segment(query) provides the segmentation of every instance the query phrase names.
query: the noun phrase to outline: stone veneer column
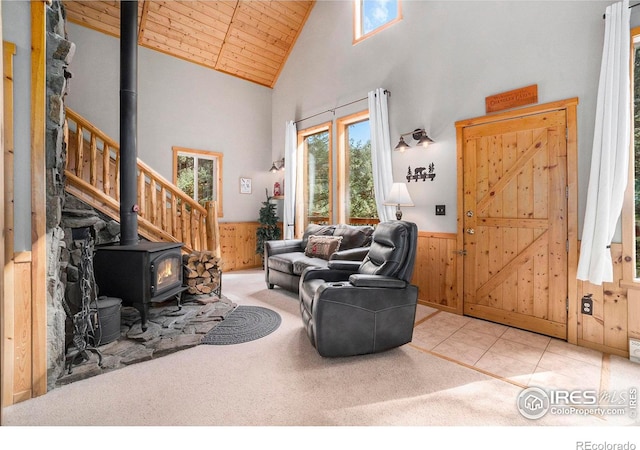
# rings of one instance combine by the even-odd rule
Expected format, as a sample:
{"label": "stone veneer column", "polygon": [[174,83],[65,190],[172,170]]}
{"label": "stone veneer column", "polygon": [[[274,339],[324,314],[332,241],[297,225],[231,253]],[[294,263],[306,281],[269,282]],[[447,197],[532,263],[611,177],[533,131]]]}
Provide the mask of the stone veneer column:
{"label": "stone veneer column", "polygon": [[65,342],[65,325],[66,315],[62,305],[65,292],[64,264],[61,258],[61,250],[65,247],[63,230],[60,226],[64,201],[64,171],[67,150],[64,138],[64,123],[65,119],[64,98],[67,92],[68,80],[71,76],[67,69],[75,51],[75,44],[67,40],[65,11],[61,1],[54,0],[47,7],[47,29],[46,48],[47,52],[46,83],[47,112],[46,123],[46,204],[47,212],[46,223],[47,245],[48,250],[47,261],[47,387],[50,391],[64,370]]}
{"label": "stone veneer column", "polygon": [[52,390],[64,371],[66,350],[73,336],[72,324],[67,318],[63,305],[65,300],[73,315],[81,308],[81,296],[79,274],[79,267],[81,263],[81,248],[73,238],[73,229],[90,228],[96,245],[119,241],[120,223],[101,214],[74,197],[64,192],[65,182],[64,169],[66,164],[67,150],[64,135],[65,110],[64,99],[67,93],[71,76],[68,67],[75,52],[75,44],[67,39],[65,10],[60,0],[55,0],[47,8],[47,66],[46,70],[47,90],[46,143],[46,206],[47,210],[46,225],[48,253],[47,260],[47,389]]}

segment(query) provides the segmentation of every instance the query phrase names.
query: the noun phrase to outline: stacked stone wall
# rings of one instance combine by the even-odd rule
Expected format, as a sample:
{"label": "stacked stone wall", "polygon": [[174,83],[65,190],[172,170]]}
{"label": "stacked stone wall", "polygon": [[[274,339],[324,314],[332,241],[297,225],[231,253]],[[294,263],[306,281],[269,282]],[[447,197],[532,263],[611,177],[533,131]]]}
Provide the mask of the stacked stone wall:
{"label": "stacked stone wall", "polygon": [[53,1],[47,6],[46,69],[46,138],[45,142],[46,186],[46,214],[47,264],[46,272],[47,282],[47,385],[49,390],[55,386],[55,382],[64,370],[65,340],[65,322],[66,316],[62,303],[65,292],[65,279],[63,273],[62,252],[65,246],[63,230],[60,226],[64,204],[64,170],[66,159],[66,144],[64,140],[64,123],[65,119],[64,102],[68,87],[68,81],[71,77],[68,67],[75,52],[75,45],[67,39],[66,22],[64,7],[60,1]]}
{"label": "stacked stone wall", "polygon": [[81,305],[80,276],[81,254],[80,241],[77,236],[90,235],[94,246],[119,241],[120,227],[117,222],[97,212],[87,205],[65,192],[65,180],[64,169],[66,165],[67,148],[64,136],[65,108],[65,97],[69,91],[71,76],[69,66],[75,52],[75,44],[67,39],[66,16],[62,2],[57,0],[47,5],[46,70],[46,138],[45,142],[46,188],[47,284],[47,389],[52,390],[65,371],[65,357],[72,338],[72,324],[63,305],[68,304],[71,313],[75,313]]}

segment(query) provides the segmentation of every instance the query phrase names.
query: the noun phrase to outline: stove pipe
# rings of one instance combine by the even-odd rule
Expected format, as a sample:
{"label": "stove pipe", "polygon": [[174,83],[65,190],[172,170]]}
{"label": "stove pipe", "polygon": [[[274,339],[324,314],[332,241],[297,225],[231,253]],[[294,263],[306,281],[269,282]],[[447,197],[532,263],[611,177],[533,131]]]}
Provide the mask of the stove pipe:
{"label": "stove pipe", "polygon": [[120,33],[120,216],[121,232],[120,245],[134,245],[138,243],[138,220],[137,213],[139,209],[137,202],[137,33],[138,0],[121,2]]}

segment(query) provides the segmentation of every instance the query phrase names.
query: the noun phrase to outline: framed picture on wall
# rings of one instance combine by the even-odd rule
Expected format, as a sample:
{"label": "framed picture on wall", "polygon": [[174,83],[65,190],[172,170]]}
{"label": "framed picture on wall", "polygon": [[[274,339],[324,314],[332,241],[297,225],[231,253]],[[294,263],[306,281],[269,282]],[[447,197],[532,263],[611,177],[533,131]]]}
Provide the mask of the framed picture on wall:
{"label": "framed picture on wall", "polygon": [[251,194],[252,188],[252,182],[251,178],[240,177],[240,193],[243,194]]}

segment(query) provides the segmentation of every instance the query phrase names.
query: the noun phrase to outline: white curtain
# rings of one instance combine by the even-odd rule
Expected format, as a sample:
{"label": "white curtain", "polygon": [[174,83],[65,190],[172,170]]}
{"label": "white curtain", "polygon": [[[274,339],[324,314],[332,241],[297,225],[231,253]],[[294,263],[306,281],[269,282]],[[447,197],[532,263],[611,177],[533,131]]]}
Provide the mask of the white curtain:
{"label": "white curtain", "polygon": [[297,147],[297,130],[296,123],[292,121],[286,122],[285,139],[285,168],[283,218],[284,239],[293,239],[295,230],[294,224],[295,218],[296,173],[297,169],[296,159]]}
{"label": "white curtain", "polygon": [[392,166],[392,153],[390,139],[387,98],[386,92],[382,87],[368,93],[369,119],[370,124],[371,140],[372,163],[375,199],[380,223],[395,219],[395,209],[391,206],[387,206],[383,204],[385,199],[391,188],[393,183]]}
{"label": "white curtain", "polygon": [[607,6],[605,14],[605,37],[598,92],[591,166],[577,278],[597,285],[613,281],[613,271],[610,248],[622,207],[625,188],[627,184],[630,143],[630,12],[627,0]]}

